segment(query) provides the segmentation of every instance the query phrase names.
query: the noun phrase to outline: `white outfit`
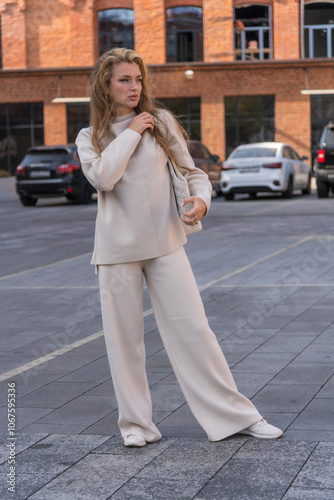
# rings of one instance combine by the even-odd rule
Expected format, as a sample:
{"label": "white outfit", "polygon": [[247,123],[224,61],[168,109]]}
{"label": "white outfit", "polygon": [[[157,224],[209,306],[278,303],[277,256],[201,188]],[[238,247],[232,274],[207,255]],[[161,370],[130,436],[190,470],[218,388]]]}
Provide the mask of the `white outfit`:
{"label": "white outfit", "polygon": [[[183,246],[186,240],[177,212],[164,152],[146,131],[142,136],[127,128],[134,114],[118,118],[112,128],[117,136],[98,157],[91,143],[89,129],[80,132],[77,141],[79,154],[85,175],[98,191],[98,212],[95,245],[92,263],[98,266],[99,272],[103,326],[108,356],[119,409],[119,426],[123,437],[130,434],[141,434],[149,443],[160,439],[161,434],[152,421],[152,405],[145,369],[144,331],[142,313],[143,276],[145,276],[153,310],[164,345],[182,390],[193,413],[211,441],[220,440],[257,422],[261,417],[251,402],[238,392],[231,373],[215,336],[209,327],[199,292]],[[187,176],[191,194],[202,198],[209,209],[211,186],[205,173],[195,167],[172,117],[163,111],[160,116],[166,125],[167,137],[178,165]]]}

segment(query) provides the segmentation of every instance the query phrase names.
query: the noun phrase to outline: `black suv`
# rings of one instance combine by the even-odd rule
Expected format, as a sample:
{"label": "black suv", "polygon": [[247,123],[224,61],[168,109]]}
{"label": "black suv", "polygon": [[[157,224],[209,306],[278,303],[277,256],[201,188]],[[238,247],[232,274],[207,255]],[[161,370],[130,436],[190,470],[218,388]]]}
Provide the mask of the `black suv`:
{"label": "black suv", "polygon": [[317,157],[314,162],[314,174],[316,178],[317,186],[317,193],[319,198],[324,198],[328,197],[330,188],[334,192],[334,123],[331,122],[325,126],[321,135]]}
{"label": "black suv", "polygon": [[32,206],[36,204],[39,197],[60,197],[64,196],[69,200],[79,203],[89,203],[91,200],[91,195],[95,190],[86,179],[82,171],[80,161],[77,152],[77,148],[73,143],[68,145],[46,146],[33,147],[28,150],[22,161],[16,170],[16,190],[20,197],[22,204],[26,206]]}
{"label": "black suv", "polygon": [[207,147],[203,145],[200,141],[194,140],[189,140],[188,144],[188,148],[189,152],[193,159],[196,166],[206,172],[211,182],[213,190],[217,196],[221,194],[220,181],[221,171],[222,167],[222,163],[219,159],[219,156],[211,154]]}

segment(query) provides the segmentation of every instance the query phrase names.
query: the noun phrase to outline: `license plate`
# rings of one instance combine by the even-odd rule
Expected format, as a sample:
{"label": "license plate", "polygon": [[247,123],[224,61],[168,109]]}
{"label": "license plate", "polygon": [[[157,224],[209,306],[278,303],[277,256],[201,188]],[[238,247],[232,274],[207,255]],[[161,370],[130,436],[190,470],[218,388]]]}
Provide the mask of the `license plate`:
{"label": "license plate", "polygon": [[259,172],[259,167],[246,167],[244,168],[240,168],[239,171],[241,173],[250,173]]}
{"label": "license plate", "polygon": [[49,178],[50,176],[50,171],[47,171],[41,170],[39,171],[31,171],[30,173],[30,177],[33,178]]}

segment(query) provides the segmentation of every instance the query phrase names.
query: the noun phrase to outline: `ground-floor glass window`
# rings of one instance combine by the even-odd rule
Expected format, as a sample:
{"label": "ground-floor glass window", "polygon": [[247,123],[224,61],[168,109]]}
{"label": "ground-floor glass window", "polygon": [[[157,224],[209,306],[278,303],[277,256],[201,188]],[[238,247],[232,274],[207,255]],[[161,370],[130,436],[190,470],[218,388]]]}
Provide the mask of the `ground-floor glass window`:
{"label": "ground-floor glass window", "polygon": [[241,96],[225,97],[225,128],[226,150],[226,158],[232,152],[234,148],[241,144],[268,141],[274,141],[275,137],[275,99],[273,95],[263,96]]}
{"label": "ground-floor glass window", "polygon": [[41,101],[36,103],[10,103],[0,104],[0,170],[7,171],[10,175],[14,175],[17,166],[25,154],[28,148],[32,146],[44,145],[44,133],[43,104]]}
{"label": "ground-floor glass window", "polygon": [[163,106],[173,112],[179,119],[186,131],[190,139],[197,140],[201,140],[201,123],[200,98],[159,98],[158,101],[162,103]]}
{"label": "ground-floor glass window", "polygon": [[74,143],[79,131],[83,128],[89,126],[89,103],[78,103],[74,104],[67,104],[67,143]]}

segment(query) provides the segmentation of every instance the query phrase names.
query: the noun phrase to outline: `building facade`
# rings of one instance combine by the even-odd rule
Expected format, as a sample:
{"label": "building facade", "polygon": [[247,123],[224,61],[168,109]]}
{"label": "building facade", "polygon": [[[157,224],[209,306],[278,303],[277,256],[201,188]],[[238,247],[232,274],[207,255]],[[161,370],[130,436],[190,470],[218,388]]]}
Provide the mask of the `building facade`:
{"label": "building facade", "polygon": [[179,115],[192,139],[199,139],[223,159],[240,143],[270,140],[289,142],[301,154],[311,158],[323,125],[334,118],[334,1],[260,0],[253,2],[242,0],[0,0],[0,168],[13,172],[29,145],[72,143],[79,129],[88,124],[88,80],[93,64],[102,52],[114,46],[125,46],[137,50],[149,64],[155,97]]}

